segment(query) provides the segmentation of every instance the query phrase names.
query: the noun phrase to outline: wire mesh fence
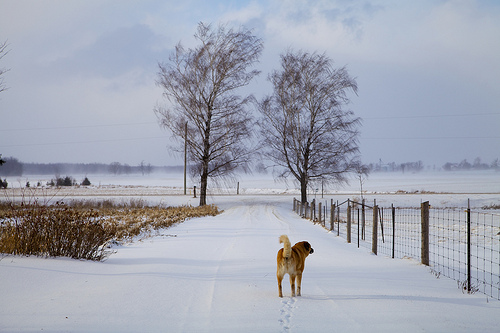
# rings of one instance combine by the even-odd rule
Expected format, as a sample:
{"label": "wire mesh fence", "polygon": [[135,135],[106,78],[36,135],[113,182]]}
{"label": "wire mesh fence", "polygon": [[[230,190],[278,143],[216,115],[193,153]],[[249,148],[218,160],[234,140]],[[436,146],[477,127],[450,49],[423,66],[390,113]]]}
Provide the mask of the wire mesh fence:
{"label": "wire mesh fence", "polygon": [[500,215],[480,212],[473,212],[469,209],[443,209],[429,207],[428,203],[424,203],[419,207],[378,207],[375,201],[372,207],[363,202],[354,202],[350,200],[343,202],[324,202],[320,205],[314,202],[303,204],[294,198],[294,210],[302,216],[322,225],[335,234],[346,239],[348,243],[353,243],[371,249],[374,254],[378,253],[396,258],[411,258],[429,266],[436,277],[443,276],[456,280],[459,288],[468,293],[480,292],[490,297],[500,300]]}
{"label": "wire mesh fence", "polygon": [[470,210],[434,209],[431,211],[433,223],[431,230],[431,247],[432,267],[437,273],[455,280],[463,290],[471,292],[478,291],[495,298],[500,299],[500,237],[499,233],[500,227],[500,216],[479,212],[471,212]]}

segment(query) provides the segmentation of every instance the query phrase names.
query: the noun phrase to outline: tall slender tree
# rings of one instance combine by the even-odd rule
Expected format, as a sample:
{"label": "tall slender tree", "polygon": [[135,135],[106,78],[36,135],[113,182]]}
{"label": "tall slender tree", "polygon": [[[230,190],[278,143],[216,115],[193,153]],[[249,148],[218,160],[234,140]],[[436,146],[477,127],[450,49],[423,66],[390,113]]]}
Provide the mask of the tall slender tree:
{"label": "tall slender tree", "polygon": [[263,152],[278,168],[280,177],[292,176],[301,186],[301,202],[307,202],[307,187],[316,182],[333,183],[346,181],[346,173],[353,170],[357,162],[358,145],[357,140],[358,133],[357,128],[360,123],[360,118],[355,117],[353,112],[345,109],[349,101],[348,92],[358,93],[356,80],[349,75],[345,67],[333,68],[333,62],[325,54],[309,53],[289,50],[281,56],[281,68],[272,72],[268,78],[273,87],[273,93],[262,100],[259,104],[259,109],[262,116],[260,122]]}
{"label": "tall slender tree", "polygon": [[235,30],[221,24],[216,28],[200,22],[195,37],[199,44],[194,48],[185,49],[179,42],[167,63],[160,63],[157,84],[165,90],[163,94],[171,104],[155,107],[155,112],[161,125],[171,131],[178,144],[172,148],[182,151],[187,142],[188,156],[192,170],[200,179],[200,205],[206,205],[208,179],[226,176],[232,173],[236,168],[248,165],[250,158],[250,150],[247,144],[251,137],[253,121],[249,107],[252,96],[238,96],[238,89],[247,85],[260,72],[250,67],[257,63],[263,48],[262,40],[253,35],[251,31],[243,28]]}

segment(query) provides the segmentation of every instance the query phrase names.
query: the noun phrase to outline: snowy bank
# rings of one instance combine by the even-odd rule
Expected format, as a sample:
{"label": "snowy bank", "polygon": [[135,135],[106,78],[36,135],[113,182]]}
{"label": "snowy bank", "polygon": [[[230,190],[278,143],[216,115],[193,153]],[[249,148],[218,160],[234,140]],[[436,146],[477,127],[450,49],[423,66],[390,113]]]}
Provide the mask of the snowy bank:
{"label": "snowy bank", "polygon": [[[428,268],[410,260],[393,260],[383,256],[374,256],[365,249],[359,249],[319,227],[298,217],[292,212],[290,197],[266,196],[262,197],[216,197],[217,204],[226,210],[219,216],[194,219],[161,232],[158,236],[116,248],[116,252],[106,262],[89,262],[58,258],[46,259],[9,256],[0,260],[0,331],[11,332],[49,331],[86,332],[297,332],[409,332],[420,331],[443,332],[497,332],[500,303],[479,295],[463,295],[454,281],[430,275]],[[276,278],[276,253],[280,247],[277,237],[286,233],[293,242],[308,240],[316,251],[307,260],[302,284],[303,297],[290,298],[289,283],[284,283],[284,298],[278,298]]]}

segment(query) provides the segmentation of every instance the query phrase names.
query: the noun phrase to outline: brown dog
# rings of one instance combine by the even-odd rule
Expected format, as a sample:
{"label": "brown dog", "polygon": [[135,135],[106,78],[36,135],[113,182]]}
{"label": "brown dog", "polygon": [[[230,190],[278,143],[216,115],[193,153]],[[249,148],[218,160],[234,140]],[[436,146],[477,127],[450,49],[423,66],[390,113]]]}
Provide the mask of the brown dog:
{"label": "brown dog", "polygon": [[287,235],[281,235],[279,239],[280,243],[284,243],[284,247],[277,252],[277,276],[279,292],[279,297],[283,297],[282,292],[282,281],[285,274],[289,274],[290,280],[292,297],[295,297],[295,282],[297,279],[297,296],[301,296],[301,283],[302,275],[305,265],[305,260],[308,255],[313,253],[314,251],[310,244],[306,241],[298,242],[292,247]]}

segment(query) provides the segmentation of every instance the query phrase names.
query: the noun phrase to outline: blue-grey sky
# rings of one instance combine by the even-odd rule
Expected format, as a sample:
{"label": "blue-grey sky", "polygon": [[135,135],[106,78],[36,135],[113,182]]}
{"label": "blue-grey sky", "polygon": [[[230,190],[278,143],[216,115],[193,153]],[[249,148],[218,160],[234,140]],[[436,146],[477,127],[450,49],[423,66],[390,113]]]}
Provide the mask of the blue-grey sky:
{"label": "blue-grey sky", "polygon": [[325,53],[339,66],[346,65],[351,75],[357,78],[359,89],[358,96],[352,95],[350,109],[362,119],[360,146],[363,162],[402,162],[422,160],[425,164],[439,167],[447,161],[458,162],[465,158],[471,162],[477,157],[488,163],[500,157],[500,1],[458,0],[325,0],[215,1],[193,0],[176,1],[156,0],[0,0],[0,42],[8,40],[10,52],[0,61],[0,68],[11,68],[4,76],[8,90],[0,94],[0,155],[17,157],[22,162],[117,162],[137,165],[142,161],[156,165],[180,164],[181,158],[168,152],[170,134],[158,126],[153,107],[162,100],[162,90],[155,85],[158,61],[166,61],[173,47],[180,41],[188,47],[196,45],[193,36],[199,21],[216,24],[243,25],[263,39],[265,48],[258,67],[263,72],[247,90],[260,97],[271,92],[266,74],[279,66],[279,54],[290,48]]}

